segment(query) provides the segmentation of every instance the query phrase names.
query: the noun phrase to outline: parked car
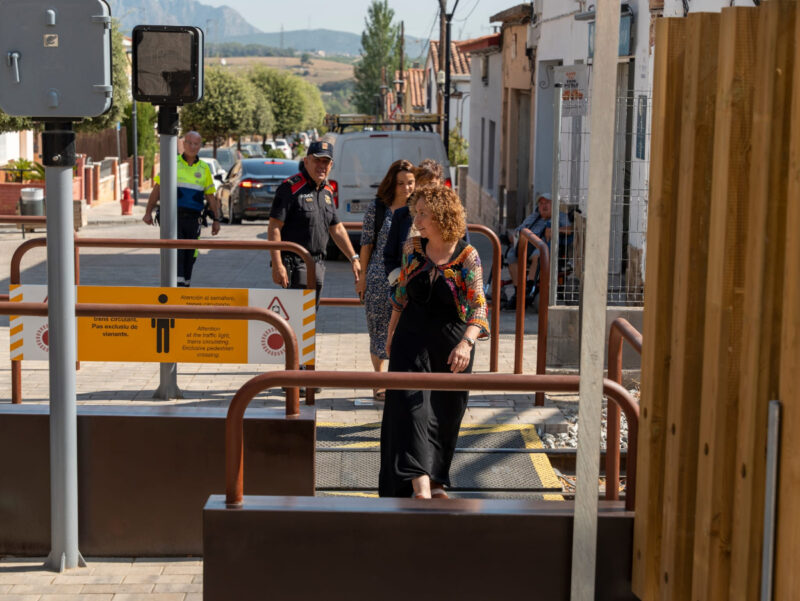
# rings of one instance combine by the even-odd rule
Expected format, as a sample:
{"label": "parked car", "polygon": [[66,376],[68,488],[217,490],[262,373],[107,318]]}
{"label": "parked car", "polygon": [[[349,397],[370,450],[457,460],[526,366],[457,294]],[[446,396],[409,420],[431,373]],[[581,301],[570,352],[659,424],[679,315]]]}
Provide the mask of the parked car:
{"label": "parked car", "polygon": [[287,159],[292,159],[293,157],[291,148],[288,143],[286,139],[282,138],[276,138],[274,141],[275,148],[283,152]]}
{"label": "parked car", "polygon": [[209,165],[213,178],[219,182],[223,182],[227,173],[227,172],[221,165],[218,160],[212,157],[198,157]]}
{"label": "parked car", "polygon": [[[222,167],[227,173],[236,161],[240,158],[240,154],[235,146],[219,148],[217,150],[216,158]],[[198,153],[199,158],[214,158],[214,152],[212,147],[203,147]]]}
{"label": "parked car", "polygon": [[245,158],[264,157],[265,153],[262,144],[255,142],[250,142],[246,143],[242,143],[241,146],[242,152],[245,156]]}
{"label": "parked car", "polygon": [[[373,202],[379,185],[392,163],[399,159],[406,159],[416,165],[426,158],[434,159],[442,165],[447,185],[452,185],[449,175],[449,164],[442,140],[437,133],[419,131],[360,131],[336,134],[326,134],[322,139],[333,144],[333,165],[328,179],[334,190],[334,200],[340,220],[344,222],[360,222],[369,203]],[[355,248],[360,247],[360,232],[348,232]],[[336,246],[329,246],[328,256],[337,256]]]}
{"label": "parked car", "polygon": [[219,189],[217,194],[220,204],[223,220],[236,225],[244,220],[268,219],[276,189],[282,181],[300,171],[298,161],[266,158],[246,158],[236,162],[229,172],[227,179]]}

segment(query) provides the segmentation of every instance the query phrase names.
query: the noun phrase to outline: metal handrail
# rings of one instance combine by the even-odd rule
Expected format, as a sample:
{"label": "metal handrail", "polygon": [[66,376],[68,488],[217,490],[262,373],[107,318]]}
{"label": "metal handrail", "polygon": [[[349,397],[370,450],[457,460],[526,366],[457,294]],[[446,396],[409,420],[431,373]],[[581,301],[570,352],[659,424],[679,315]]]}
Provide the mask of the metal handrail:
{"label": "metal handrail", "polygon": [[[162,305],[105,304],[99,303],[76,303],[75,308],[76,317],[113,317],[164,318],[246,320],[263,321],[273,326],[283,338],[286,349],[286,358],[285,365],[287,369],[299,370],[299,356],[296,336],[287,321],[277,313],[261,307],[242,307],[220,306],[207,307]],[[12,302],[0,302],[0,314],[27,316],[48,316],[48,303]],[[287,389],[286,408],[286,415],[296,415],[299,411],[299,392],[297,387]],[[21,404],[21,400],[12,400],[13,404]]]}
{"label": "metal handrail", "polygon": [[[500,278],[502,249],[498,236],[489,228],[481,224],[467,224],[467,229],[471,232],[482,234],[488,238],[492,246],[492,300],[487,302],[487,308],[490,312],[490,372],[499,372],[499,310],[494,310],[496,299],[500,299]],[[359,306],[362,302],[357,298],[321,298],[319,304],[333,306]],[[347,231],[359,231],[363,229],[363,224],[359,222],[342,222]]]}
{"label": "metal handrail", "polygon": [[[550,258],[548,245],[527,228],[523,228],[520,232],[517,253],[517,278],[515,342],[514,374],[522,374],[525,310],[525,295],[527,275],[527,246],[529,241],[535,245],[539,252],[538,256],[539,270],[539,298],[536,373],[543,376],[546,372],[546,363],[549,297],[550,281]],[[544,406],[544,390],[536,393],[535,405]]]}
{"label": "metal handrail", "polygon": [[[608,379],[622,385],[622,360],[623,340],[627,341],[641,356],[642,349],[642,335],[626,319],[619,317],[612,322],[610,329],[608,347]],[[615,500],[619,499],[620,455],[620,415],[619,408],[613,404],[608,404],[607,411],[606,474],[606,499]],[[636,437],[631,435],[631,422],[628,418],[629,440],[627,459],[627,471],[629,475],[632,465],[635,472],[636,456],[635,448],[631,450],[631,441]],[[629,481],[626,487],[626,499],[635,497],[635,489]],[[638,422],[633,426],[638,434]]]}
{"label": "metal handrail", "polygon": [[[285,241],[239,241],[217,240],[161,240],[81,238],[76,236],[74,241],[75,245],[75,282],[77,286],[80,282],[79,247],[104,248],[212,249],[255,250],[286,250],[299,255],[306,265],[307,273],[306,289],[316,290],[315,263],[308,250],[298,244]],[[21,284],[21,261],[26,252],[34,248],[46,246],[46,238],[35,238],[20,244],[14,252],[11,259],[9,282],[11,286]],[[22,398],[21,371],[21,361],[12,361],[11,369],[12,403],[20,403]],[[313,392],[309,390],[308,396],[313,404]]]}
{"label": "metal handrail", "polygon": [[[244,414],[250,402],[259,393],[272,387],[305,385],[311,387],[342,388],[380,388],[400,390],[493,390],[529,392],[533,390],[552,392],[575,392],[579,390],[580,376],[552,375],[483,374],[417,373],[398,372],[280,371],[257,375],[241,386],[230,403],[226,419],[226,504],[231,507],[241,507],[243,499],[243,464],[244,445],[243,422]],[[631,423],[638,423],[638,406],[628,391],[616,382],[604,379],[604,394],[615,403],[619,404]],[[635,485],[635,466],[628,476],[629,488]],[[633,495],[626,499],[626,509],[633,510]],[[294,416],[299,415],[299,408]]]}
{"label": "metal handrail", "polygon": [[30,224],[46,224],[47,219],[46,216],[22,215],[0,215],[0,223],[15,224],[19,225]]}

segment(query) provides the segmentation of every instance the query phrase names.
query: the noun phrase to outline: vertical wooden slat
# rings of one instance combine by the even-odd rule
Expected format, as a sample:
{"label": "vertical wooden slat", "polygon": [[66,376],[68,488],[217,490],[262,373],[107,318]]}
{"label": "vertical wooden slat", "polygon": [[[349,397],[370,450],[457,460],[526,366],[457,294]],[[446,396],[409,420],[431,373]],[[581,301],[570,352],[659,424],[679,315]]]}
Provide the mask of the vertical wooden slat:
{"label": "vertical wooden slat", "polygon": [[[732,600],[757,599],[758,595],[763,524],[767,403],[772,398],[777,398],[780,368],[780,334],[782,310],[786,206],[789,142],[788,110],[792,81],[791,66],[795,40],[795,1],[775,0],[760,7],[758,47],[751,147],[750,200],[752,209],[748,216],[748,225],[743,335],[739,398],[737,459],[732,541],[731,576],[729,593]],[[791,599],[778,595],[776,599]]]}
{"label": "vertical wooden slat", "polygon": [[746,239],[750,156],[747,152],[750,142],[758,12],[757,8],[726,8],[721,13],[719,39],[719,64],[709,233],[702,387],[700,400],[699,442],[692,584],[692,600],[727,600],[730,571],[730,539],[737,435],[738,379],[741,348],[745,246],[742,242]]}
{"label": "vertical wooden slat", "polygon": [[672,359],[669,384],[670,398],[667,408],[661,559],[662,583],[661,598],[665,600],[686,601],[691,595],[699,417],[703,360],[703,346],[708,246],[708,234],[714,143],[715,108],[719,37],[719,14],[693,13],[687,17],[687,41],[679,160],[681,169],[677,203],[677,229],[671,341]]}
{"label": "vertical wooden slat", "polygon": [[662,484],[666,409],[669,390],[671,311],[676,231],[675,203],[679,178],[679,163],[672,159],[677,156],[680,142],[681,118],[680,103],[671,101],[674,96],[682,97],[686,22],[682,19],[657,19],[656,25],[648,225],[648,255],[645,280],[639,445],[637,460],[636,512],[634,528],[634,545],[632,579],[634,594],[646,601],[654,600],[658,594],[661,539]]}
{"label": "vertical wooden slat", "polygon": [[786,225],[786,261],[784,275],[783,310],[779,398],[782,402],[782,435],[780,452],[778,514],[779,518],[775,562],[775,599],[797,599],[800,593],[800,514],[797,509],[798,492],[800,488],[800,235],[800,127],[800,46],[797,42],[800,31],[800,10],[796,10],[795,46],[793,72],[793,94],[790,110],[790,132],[791,144],[789,153]]}

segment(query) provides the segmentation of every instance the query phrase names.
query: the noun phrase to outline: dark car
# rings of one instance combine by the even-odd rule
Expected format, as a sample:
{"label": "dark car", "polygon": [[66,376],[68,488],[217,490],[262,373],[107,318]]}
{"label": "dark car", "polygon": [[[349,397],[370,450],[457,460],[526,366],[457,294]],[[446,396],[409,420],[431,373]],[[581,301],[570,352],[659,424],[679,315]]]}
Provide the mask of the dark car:
{"label": "dark car", "polygon": [[248,158],[236,162],[231,169],[224,184],[220,186],[218,193],[223,220],[236,224],[243,220],[268,219],[276,190],[282,181],[300,171],[298,161],[266,158]]}

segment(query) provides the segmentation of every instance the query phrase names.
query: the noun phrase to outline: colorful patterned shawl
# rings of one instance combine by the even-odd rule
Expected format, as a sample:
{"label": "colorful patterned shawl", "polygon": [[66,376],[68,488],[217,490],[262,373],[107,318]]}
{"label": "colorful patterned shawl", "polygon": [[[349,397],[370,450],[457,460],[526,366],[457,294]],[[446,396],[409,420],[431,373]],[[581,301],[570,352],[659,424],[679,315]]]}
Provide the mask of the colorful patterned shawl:
{"label": "colorful patterned shawl", "polygon": [[489,326],[487,318],[487,305],[483,290],[482,271],[479,255],[475,248],[467,244],[454,260],[441,265],[434,265],[424,252],[421,239],[419,236],[408,239],[404,245],[401,272],[391,300],[395,307],[402,310],[408,302],[407,287],[409,281],[421,273],[426,273],[432,268],[437,269],[452,292],[459,319],[468,325],[474,325],[480,328],[479,339],[486,339],[489,335]]}

